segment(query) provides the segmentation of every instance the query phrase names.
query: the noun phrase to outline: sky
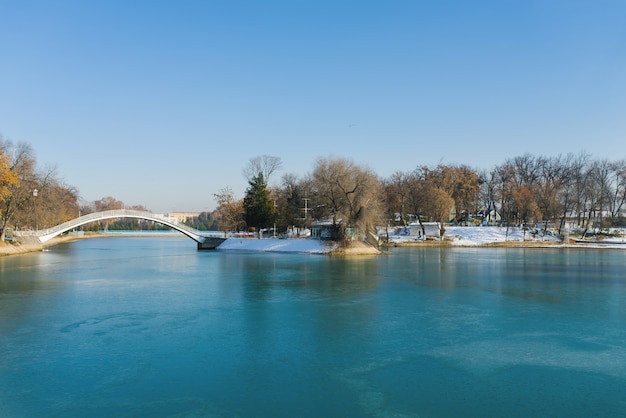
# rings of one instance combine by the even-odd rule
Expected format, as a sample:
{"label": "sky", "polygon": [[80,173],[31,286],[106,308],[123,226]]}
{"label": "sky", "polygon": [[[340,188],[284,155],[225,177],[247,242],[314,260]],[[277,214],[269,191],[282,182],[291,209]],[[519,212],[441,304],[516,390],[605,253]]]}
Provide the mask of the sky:
{"label": "sky", "polygon": [[626,2],[621,0],[456,1],[272,0],[134,1],[0,0],[0,134],[7,140],[31,144],[40,167],[56,167],[60,178],[78,189],[83,203],[111,196],[130,205],[142,205],[157,213],[213,210],[216,205],[214,194],[228,187],[241,199],[248,185],[242,171],[251,158],[266,155],[280,157],[283,164],[269,184],[277,184],[284,173],[301,177],[312,171],[318,157],[348,158],[384,177],[424,165],[461,164],[485,171],[522,154],[553,156],[585,152],[599,159],[626,159]]}

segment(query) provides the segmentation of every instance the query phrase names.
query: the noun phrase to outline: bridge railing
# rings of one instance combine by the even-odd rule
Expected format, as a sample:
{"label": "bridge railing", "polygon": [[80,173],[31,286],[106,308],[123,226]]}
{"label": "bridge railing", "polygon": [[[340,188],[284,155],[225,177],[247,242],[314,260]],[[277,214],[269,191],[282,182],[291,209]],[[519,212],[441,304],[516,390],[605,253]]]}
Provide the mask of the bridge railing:
{"label": "bridge railing", "polygon": [[101,217],[111,215],[118,215],[123,216],[122,212],[127,212],[124,210],[111,210],[109,211],[96,212],[81,216],[77,218],[58,225],[50,228],[44,229],[37,231],[37,235],[46,235],[54,233],[62,230],[71,229],[75,225],[79,225],[91,221],[95,221],[100,219]]}

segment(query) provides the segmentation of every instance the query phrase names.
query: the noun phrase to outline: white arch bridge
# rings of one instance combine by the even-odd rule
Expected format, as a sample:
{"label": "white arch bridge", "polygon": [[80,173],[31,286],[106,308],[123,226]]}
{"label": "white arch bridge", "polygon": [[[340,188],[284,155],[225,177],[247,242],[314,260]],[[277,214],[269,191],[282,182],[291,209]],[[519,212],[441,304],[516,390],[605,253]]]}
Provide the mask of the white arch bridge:
{"label": "white arch bridge", "polygon": [[124,218],[133,218],[142,219],[159,223],[184,234],[198,243],[198,249],[214,249],[226,239],[224,232],[200,231],[183,224],[172,222],[159,215],[144,211],[130,210],[110,210],[108,211],[96,212],[85,215],[48,229],[27,232],[19,231],[14,232],[14,235],[21,236],[34,236],[43,244],[54,237],[88,223],[109,219]]}

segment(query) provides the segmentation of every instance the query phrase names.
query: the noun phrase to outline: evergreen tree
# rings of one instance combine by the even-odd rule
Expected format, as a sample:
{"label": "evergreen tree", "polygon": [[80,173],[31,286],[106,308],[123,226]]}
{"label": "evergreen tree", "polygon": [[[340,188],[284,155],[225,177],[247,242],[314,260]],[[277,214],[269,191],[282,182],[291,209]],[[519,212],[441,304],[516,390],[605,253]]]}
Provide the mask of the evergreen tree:
{"label": "evergreen tree", "polygon": [[253,227],[258,230],[271,224],[274,217],[274,206],[271,200],[269,191],[266,183],[263,174],[260,172],[249,181],[249,186],[246,192],[243,203],[245,214],[245,220],[249,228]]}

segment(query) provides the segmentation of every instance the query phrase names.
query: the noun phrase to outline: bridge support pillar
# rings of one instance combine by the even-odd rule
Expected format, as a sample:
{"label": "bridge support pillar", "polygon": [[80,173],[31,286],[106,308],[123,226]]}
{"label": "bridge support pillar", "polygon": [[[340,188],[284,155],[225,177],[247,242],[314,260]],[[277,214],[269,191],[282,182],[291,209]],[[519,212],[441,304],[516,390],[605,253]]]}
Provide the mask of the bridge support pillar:
{"label": "bridge support pillar", "polygon": [[227,238],[208,237],[202,242],[198,242],[197,247],[199,251],[202,250],[214,250]]}

